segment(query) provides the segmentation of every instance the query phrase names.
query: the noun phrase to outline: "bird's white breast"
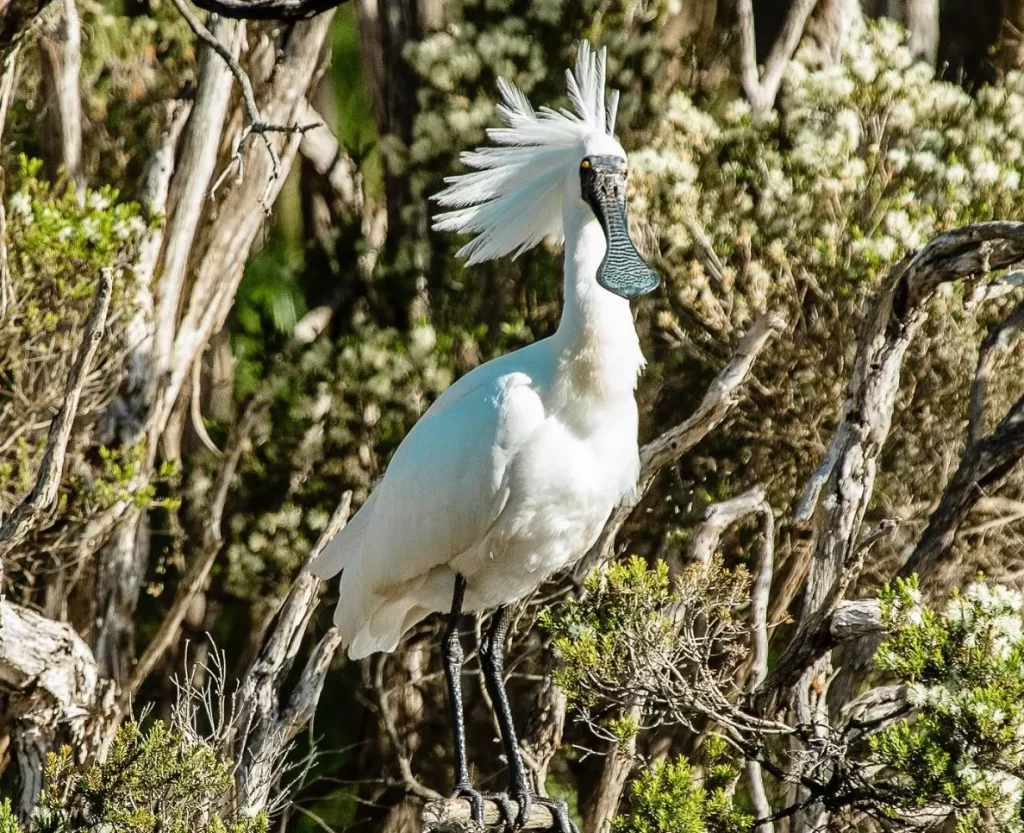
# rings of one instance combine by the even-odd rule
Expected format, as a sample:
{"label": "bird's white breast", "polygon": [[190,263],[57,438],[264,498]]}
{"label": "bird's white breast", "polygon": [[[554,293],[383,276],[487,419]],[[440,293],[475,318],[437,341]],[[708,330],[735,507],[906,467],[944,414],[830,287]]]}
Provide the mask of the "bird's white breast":
{"label": "bird's white breast", "polygon": [[485,609],[525,596],[549,576],[580,558],[595,541],[613,508],[635,487],[639,468],[636,406],[631,393],[612,402],[592,403],[583,431],[578,420],[557,410],[550,413],[513,454],[503,475],[509,498],[502,512],[481,543],[460,555],[451,565],[467,579],[467,606],[471,609]]}

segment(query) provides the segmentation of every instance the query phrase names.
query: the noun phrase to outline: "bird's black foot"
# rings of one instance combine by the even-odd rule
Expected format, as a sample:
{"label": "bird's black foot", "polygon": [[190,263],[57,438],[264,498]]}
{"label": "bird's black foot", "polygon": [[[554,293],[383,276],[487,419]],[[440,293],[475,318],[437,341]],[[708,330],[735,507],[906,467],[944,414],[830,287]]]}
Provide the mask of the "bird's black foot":
{"label": "bird's black foot", "polygon": [[517,802],[519,811],[515,819],[508,829],[512,831],[519,831],[524,828],[530,816],[533,806],[543,806],[549,809],[554,821],[553,830],[557,833],[579,833],[579,829],[569,816],[567,804],[564,800],[551,798],[538,795],[527,790],[511,794],[511,798]]}
{"label": "bird's black foot", "polygon": [[471,786],[468,781],[456,785],[451,795],[451,799],[465,799],[469,801],[471,805],[471,816],[474,822],[482,826],[484,823],[484,806],[485,796],[480,792]]}
{"label": "bird's black foot", "polygon": [[471,816],[474,822],[482,826],[485,824],[484,818],[485,814],[485,802],[489,800],[495,802],[498,806],[502,821],[508,831],[514,830],[516,821],[513,815],[509,796],[504,793],[482,793],[474,788],[467,782],[456,787],[451,796],[452,799],[464,799],[469,801],[471,805]]}

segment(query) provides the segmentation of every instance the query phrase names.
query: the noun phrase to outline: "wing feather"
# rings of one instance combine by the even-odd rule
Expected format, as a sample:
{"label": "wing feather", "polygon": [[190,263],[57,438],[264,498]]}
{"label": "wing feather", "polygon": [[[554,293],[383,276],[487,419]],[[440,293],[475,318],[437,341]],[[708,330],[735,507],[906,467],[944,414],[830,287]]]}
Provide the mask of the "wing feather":
{"label": "wing feather", "polygon": [[[400,446],[366,507],[352,523],[358,522],[358,535],[331,545],[313,568],[317,575],[331,575],[331,567],[342,567],[359,558],[359,574],[368,591],[383,594],[444,564],[481,541],[507,501],[506,467],[522,443],[545,419],[545,409],[534,380],[528,372],[506,370],[509,364],[504,357],[472,371],[447,390],[417,423]],[[516,365],[523,367],[521,350]]]}

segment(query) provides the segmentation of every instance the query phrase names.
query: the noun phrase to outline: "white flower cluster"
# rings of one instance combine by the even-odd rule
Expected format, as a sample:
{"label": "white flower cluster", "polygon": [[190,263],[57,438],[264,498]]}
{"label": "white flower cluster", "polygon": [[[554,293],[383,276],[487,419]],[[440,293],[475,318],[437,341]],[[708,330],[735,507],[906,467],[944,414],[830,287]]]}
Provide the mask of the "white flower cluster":
{"label": "white flower cluster", "polygon": [[[914,63],[902,29],[888,20],[870,25],[838,63],[823,63],[810,47],[800,51],[788,67],[774,123],[756,127],[743,100],[718,103],[709,111],[698,107],[683,93],[673,95],[651,146],[633,155],[636,210],[658,215],[664,247],[675,259],[696,257],[691,221],[702,224],[720,256],[735,248],[737,239],[751,238],[754,260],[778,240],[793,271],[811,273],[823,285],[854,285],[876,277],[880,269],[950,224],[1017,215],[1024,162],[1024,76],[1011,74],[1004,87],[985,90],[973,99],[957,85],[934,80],[929,66]],[[678,273],[689,278],[681,300],[693,303],[709,285],[702,274],[694,282],[687,264],[681,263]],[[749,318],[752,311],[741,292],[731,305],[736,325]],[[762,263],[769,274],[778,274],[777,264]]]}

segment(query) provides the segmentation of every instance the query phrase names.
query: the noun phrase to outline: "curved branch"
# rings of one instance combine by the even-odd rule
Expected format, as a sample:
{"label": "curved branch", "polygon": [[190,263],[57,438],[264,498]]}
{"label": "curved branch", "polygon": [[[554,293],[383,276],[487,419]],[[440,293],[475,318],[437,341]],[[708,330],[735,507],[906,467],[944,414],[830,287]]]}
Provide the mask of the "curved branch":
{"label": "curved branch", "polygon": [[[840,421],[821,468],[800,503],[813,513],[813,548],[802,617],[796,635],[759,690],[757,698],[759,709],[771,710],[782,692],[796,684],[803,672],[830,649],[829,616],[859,572],[867,547],[860,546],[863,517],[873,492],[877,460],[888,437],[905,353],[927,317],[927,305],[940,285],[960,280],[976,282],[993,270],[1007,267],[1024,259],[1024,223],[992,222],[971,225],[939,235],[917,252],[910,253],[884,278],[864,322]],[[1010,415],[1001,426],[1009,437],[1016,437],[1017,427]],[[984,476],[996,476],[999,461],[991,457]]]}
{"label": "curved branch", "polygon": [[721,424],[740,400],[740,390],[749,377],[755,361],[770,341],[784,329],[786,322],[778,313],[769,313],[761,316],[753,323],[737,347],[731,359],[711,384],[696,411],[691,416],[640,448],[641,472],[634,504],[617,507],[606,523],[599,538],[574,571],[576,576],[585,575],[596,563],[606,560],[611,554],[617,534],[639,500],[647,491],[660,471],[680,458]]}
{"label": "curved branch", "polygon": [[195,0],[194,4],[198,7],[226,18],[254,20],[270,20],[293,21],[307,19],[344,4],[348,0]]}
{"label": "curved branch", "polygon": [[[441,799],[430,801],[425,805],[422,815],[424,833],[468,833],[482,829],[472,819],[472,804],[466,799]],[[555,828],[555,821],[548,807],[534,804],[522,830],[550,830]],[[505,824],[499,804],[492,800],[484,800],[484,829],[500,828],[504,830]],[[519,806],[512,800],[510,804],[514,818]]]}

